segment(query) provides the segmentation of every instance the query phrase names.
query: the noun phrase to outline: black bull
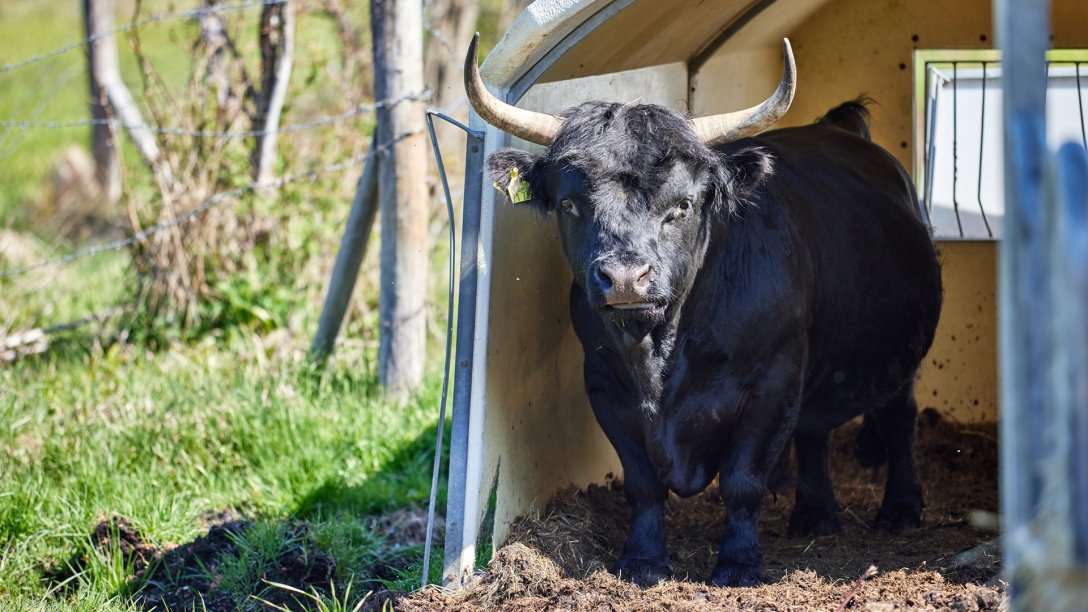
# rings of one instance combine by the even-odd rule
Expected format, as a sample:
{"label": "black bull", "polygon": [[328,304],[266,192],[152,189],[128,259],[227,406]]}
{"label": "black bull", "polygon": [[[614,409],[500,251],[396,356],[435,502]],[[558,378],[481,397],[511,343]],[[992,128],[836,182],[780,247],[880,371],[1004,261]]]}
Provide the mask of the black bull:
{"label": "black bull", "polygon": [[573,324],[583,347],[585,384],[595,416],[621,459],[633,521],[623,551],[612,571],[645,585],[670,574],[662,511],[669,490],[686,497],[703,490],[716,475],[727,511],[726,531],[710,581],[722,585],[750,585],[762,579],[762,556],[755,529],[766,487],[793,436],[798,470],[795,507],[790,519],[791,533],[826,532],[838,528],[838,508],[828,471],[829,431],[861,414],[867,418],[864,431],[888,463],[888,480],[876,523],[893,527],[920,523],[923,501],[912,454],[917,410],[912,391],[916,372],[932,341],[942,300],[940,268],[930,234],[917,213],[915,193],[905,170],[889,153],[869,141],[865,106],[849,101],[810,126],[778,130],[711,148],[698,139],[683,116],[659,106],[588,103],[567,111],[548,151],[539,157],[511,149],[493,154],[488,167],[500,186],[508,186],[513,168],[526,184],[516,197],[538,211],[557,215],[563,249],[573,272],[570,301]]}

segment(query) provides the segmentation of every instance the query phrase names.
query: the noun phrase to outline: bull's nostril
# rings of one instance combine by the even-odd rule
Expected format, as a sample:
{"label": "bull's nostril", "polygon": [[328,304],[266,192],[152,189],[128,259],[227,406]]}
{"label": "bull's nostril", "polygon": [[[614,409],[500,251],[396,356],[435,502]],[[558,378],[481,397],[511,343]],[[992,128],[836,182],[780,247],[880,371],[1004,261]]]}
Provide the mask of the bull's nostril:
{"label": "bull's nostril", "polygon": [[651,268],[648,264],[635,271],[634,275],[636,280],[634,284],[635,288],[641,291],[646,291],[649,287],[651,279]]}
{"label": "bull's nostril", "polygon": [[601,285],[602,289],[607,290],[611,288],[614,284],[612,276],[600,266],[593,268],[597,278],[597,282]]}

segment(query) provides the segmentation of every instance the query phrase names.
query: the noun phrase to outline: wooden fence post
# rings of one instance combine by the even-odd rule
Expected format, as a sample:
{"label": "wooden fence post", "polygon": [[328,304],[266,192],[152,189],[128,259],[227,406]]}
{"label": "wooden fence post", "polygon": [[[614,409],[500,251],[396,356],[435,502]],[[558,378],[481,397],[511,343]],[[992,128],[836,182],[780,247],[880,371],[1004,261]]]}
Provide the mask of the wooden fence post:
{"label": "wooden fence post", "polygon": [[332,351],[339,332],[357,280],[361,263],[364,258],[378,209],[378,179],[379,157],[376,146],[376,140],[371,140],[370,151],[360,177],[339,250],[336,259],[310,354],[315,361],[324,360]]}
{"label": "wooden fence post", "polygon": [[[116,43],[113,37],[103,35],[114,28],[114,0],[82,0],[86,37],[93,39],[87,46],[89,76],[91,117],[98,122],[105,122],[111,118],[107,93],[102,83],[111,75],[118,73],[118,59]],[[96,178],[101,192],[110,204],[118,202],[121,195],[121,179],[117,148],[110,125],[98,123],[92,127],[92,153],[96,168]]]}
{"label": "wooden fence post", "polygon": [[379,174],[379,196],[381,216],[381,256],[379,381],[395,397],[404,398],[422,382],[426,339],[426,301],[428,269],[428,189],[426,183],[427,149],[424,131],[423,77],[422,10],[420,0],[371,0],[371,21],[375,71],[375,98],[381,105],[377,111],[377,145],[384,152]]}
{"label": "wooden fence post", "polygon": [[261,52],[261,86],[256,100],[257,112],[254,123],[259,133],[256,138],[253,168],[255,181],[260,184],[269,182],[273,177],[273,170],[281,111],[284,104],[293,63],[295,32],[295,10],[289,0],[265,4],[262,9],[259,36]]}
{"label": "wooden fence post", "polygon": [[[95,119],[110,120],[115,117],[119,119],[137,150],[162,185],[168,185],[173,179],[169,166],[160,163],[160,151],[154,136],[147,126],[131,94],[121,78],[114,33],[114,0],[83,0],[87,37],[98,37],[89,44],[89,59],[92,105],[92,114]],[[110,163],[115,167],[98,165],[107,181],[114,181],[109,177],[116,173],[116,183],[111,182],[103,183],[113,202],[120,198],[120,177],[117,157],[119,150],[110,133],[112,125],[96,126],[93,144],[96,164]],[[116,199],[112,196],[116,188]]]}

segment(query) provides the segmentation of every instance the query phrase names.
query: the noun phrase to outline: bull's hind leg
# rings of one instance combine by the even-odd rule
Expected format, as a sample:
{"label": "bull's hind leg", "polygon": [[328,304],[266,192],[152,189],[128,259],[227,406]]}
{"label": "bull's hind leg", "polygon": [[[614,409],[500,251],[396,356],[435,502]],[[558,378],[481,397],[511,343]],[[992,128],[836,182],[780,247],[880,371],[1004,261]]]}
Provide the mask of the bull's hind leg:
{"label": "bull's hind leg", "polygon": [[914,399],[912,386],[908,385],[897,397],[881,408],[866,415],[866,419],[874,425],[886,450],[888,465],[887,481],[883,501],[877,515],[875,524],[878,528],[895,529],[922,525],[923,498],[914,457],[914,446],[917,422],[917,405]]}
{"label": "bull's hind leg", "polygon": [[825,431],[797,431],[794,437],[794,442],[798,467],[798,477],[796,489],[795,505],[789,520],[789,531],[791,535],[828,534],[839,531],[842,527],[837,516],[840,508],[834,493],[829,470],[829,433]]}

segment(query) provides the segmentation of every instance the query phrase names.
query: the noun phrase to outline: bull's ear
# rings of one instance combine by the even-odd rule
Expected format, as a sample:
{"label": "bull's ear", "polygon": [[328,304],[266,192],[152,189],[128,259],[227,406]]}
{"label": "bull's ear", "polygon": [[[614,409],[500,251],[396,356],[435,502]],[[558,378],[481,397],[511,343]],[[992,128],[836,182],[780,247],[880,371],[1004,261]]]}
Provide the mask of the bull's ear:
{"label": "bull's ear", "polygon": [[519,206],[526,205],[542,214],[547,213],[548,207],[546,198],[543,193],[539,157],[521,150],[507,148],[492,154],[488,160],[488,170],[496,188],[513,204]]}
{"label": "bull's ear", "polygon": [[735,206],[751,202],[758,197],[758,193],[764,184],[774,173],[774,158],[770,151],[762,147],[754,146],[746,146],[727,152],[725,163],[728,173],[727,181],[729,186],[730,208],[732,213]]}

